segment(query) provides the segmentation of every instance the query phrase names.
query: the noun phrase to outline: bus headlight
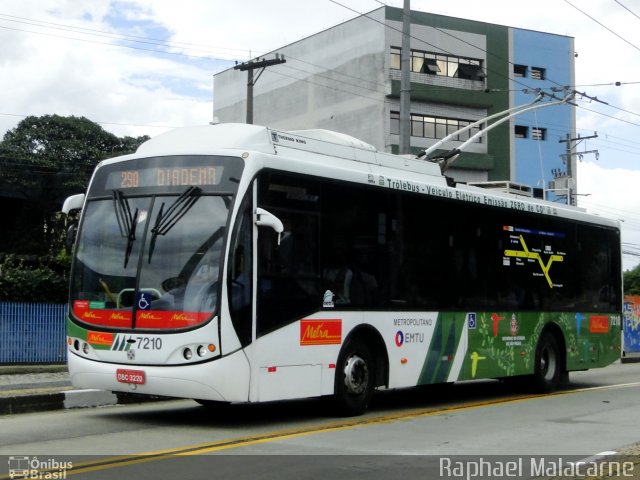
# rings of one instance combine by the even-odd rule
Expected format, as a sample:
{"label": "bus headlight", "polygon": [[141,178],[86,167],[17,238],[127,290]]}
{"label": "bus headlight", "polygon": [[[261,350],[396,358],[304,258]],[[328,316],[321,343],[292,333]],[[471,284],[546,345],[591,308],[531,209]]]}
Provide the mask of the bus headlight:
{"label": "bus headlight", "polygon": [[186,360],[190,360],[191,359],[193,354],[191,349],[189,348],[185,348],[183,352],[183,355]]}
{"label": "bus headlight", "polygon": [[199,345],[197,348],[197,355],[200,357],[204,357],[207,351],[205,347],[203,345]]}

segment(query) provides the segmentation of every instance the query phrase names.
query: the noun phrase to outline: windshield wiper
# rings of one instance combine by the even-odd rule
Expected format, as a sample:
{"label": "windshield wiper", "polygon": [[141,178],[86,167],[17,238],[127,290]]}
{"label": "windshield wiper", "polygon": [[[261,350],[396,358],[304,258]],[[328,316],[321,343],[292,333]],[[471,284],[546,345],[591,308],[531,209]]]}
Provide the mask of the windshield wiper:
{"label": "windshield wiper", "polygon": [[164,212],[165,203],[163,202],[158,213],[154,226],[151,230],[152,236],[150,242],[148,260],[150,264],[155,247],[157,236],[160,235],[164,236],[180,221],[199,199],[202,191],[199,187],[191,186],[186,190],[170,205],[168,209]]}
{"label": "windshield wiper", "polygon": [[127,238],[127,246],[125,252],[124,267],[126,269],[133,245],[136,238],[135,235],[139,213],[138,207],[132,216],[131,209],[128,200],[120,190],[114,190],[112,194],[113,202],[120,233],[123,238]]}

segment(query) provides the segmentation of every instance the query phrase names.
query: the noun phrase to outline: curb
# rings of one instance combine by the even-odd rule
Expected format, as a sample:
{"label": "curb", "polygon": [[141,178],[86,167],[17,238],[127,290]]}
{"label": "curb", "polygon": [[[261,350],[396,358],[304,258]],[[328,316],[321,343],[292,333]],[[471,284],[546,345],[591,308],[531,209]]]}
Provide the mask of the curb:
{"label": "curb", "polygon": [[0,415],[8,415],[12,414],[55,410],[63,408],[65,396],[63,392],[57,392],[59,393],[41,394],[0,398]]}
{"label": "curb", "polygon": [[105,390],[85,389],[43,394],[25,395],[10,397],[0,397],[0,415],[7,415],[79,408],[88,408],[150,402],[176,400],[171,397],[145,396],[136,394],[104,391]]}
{"label": "curb", "polygon": [[83,390],[73,390],[64,392],[64,401],[63,406],[65,409],[76,408],[82,408],[102,406],[116,405],[118,401],[117,395],[109,391],[90,389]]}
{"label": "curb", "polygon": [[639,363],[640,361],[640,356],[639,354],[634,352],[634,353],[629,354],[622,356],[620,360],[622,364],[629,363]]}
{"label": "curb", "polygon": [[29,374],[52,373],[61,373],[68,372],[68,368],[66,364],[40,364],[36,365],[0,365],[0,375],[12,375]]}

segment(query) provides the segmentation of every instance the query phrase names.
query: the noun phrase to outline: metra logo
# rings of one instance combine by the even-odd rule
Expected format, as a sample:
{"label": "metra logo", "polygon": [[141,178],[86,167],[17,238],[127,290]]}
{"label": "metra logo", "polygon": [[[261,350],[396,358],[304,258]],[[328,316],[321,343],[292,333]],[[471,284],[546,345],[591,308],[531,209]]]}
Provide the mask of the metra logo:
{"label": "metra logo", "polygon": [[319,345],[340,344],[342,337],[342,320],[302,320],[300,323],[300,345]]}
{"label": "metra logo", "polygon": [[102,318],[98,315],[90,311],[89,311],[82,313],[82,318],[87,319],[99,319]]}
{"label": "metra logo", "polygon": [[110,346],[113,342],[113,334],[109,333],[99,332],[95,332],[89,331],[87,339],[88,343],[95,345],[108,345]]}
{"label": "metra logo", "polygon": [[171,316],[171,320],[174,321],[187,321],[191,320],[189,316],[183,313],[175,313]]}
{"label": "metra logo", "polygon": [[110,318],[110,320],[123,320],[127,321],[130,319],[121,313],[111,313]]}
{"label": "metra logo", "polygon": [[142,320],[159,320],[162,318],[151,313],[145,312],[140,312],[139,315],[139,319]]}
{"label": "metra logo", "polygon": [[590,332],[593,333],[609,333],[609,320],[607,316],[589,316]]}

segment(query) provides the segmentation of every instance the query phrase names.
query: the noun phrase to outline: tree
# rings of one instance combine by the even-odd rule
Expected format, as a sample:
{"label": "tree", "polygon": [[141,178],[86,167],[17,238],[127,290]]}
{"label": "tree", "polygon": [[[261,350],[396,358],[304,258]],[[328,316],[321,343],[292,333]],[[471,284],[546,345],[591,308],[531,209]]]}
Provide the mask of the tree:
{"label": "tree", "polygon": [[67,196],[85,191],[92,171],[101,159],[133,152],[149,136],[120,138],[84,117],[46,115],[40,117],[30,116],[21,121],[14,129],[7,131],[0,145],[0,191],[5,192],[4,197],[18,198],[10,204],[11,217],[0,242],[0,252],[25,253],[43,255],[55,252],[58,246],[56,240],[60,235],[60,229],[56,227],[56,214]]}
{"label": "tree", "polygon": [[120,138],[106,131],[99,125],[83,117],[63,117],[56,115],[47,115],[39,117],[27,117],[13,129],[6,132],[0,144],[0,203],[3,214],[3,232],[0,236],[0,301],[23,301],[64,302],[67,296],[69,261],[63,249],[66,233],[65,220],[59,211],[66,196],[85,191],[93,169],[102,159],[132,152],[149,136]]}
{"label": "tree", "polygon": [[623,276],[624,284],[624,291],[625,295],[640,295],[640,264],[633,269],[624,272]]}

